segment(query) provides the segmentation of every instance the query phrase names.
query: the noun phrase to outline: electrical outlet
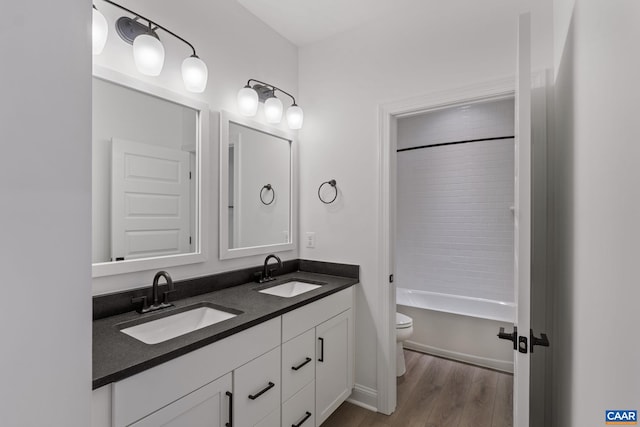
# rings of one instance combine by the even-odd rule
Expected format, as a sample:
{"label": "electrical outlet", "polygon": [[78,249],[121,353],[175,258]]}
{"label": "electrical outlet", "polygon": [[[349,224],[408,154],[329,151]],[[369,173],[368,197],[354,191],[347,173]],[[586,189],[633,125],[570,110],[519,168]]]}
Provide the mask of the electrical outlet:
{"label": "electrical outlet", "polygon": [[314,232],[307,232],[306,235],[306,247],[309,248],[315,248],[316,242],[316,233]]}

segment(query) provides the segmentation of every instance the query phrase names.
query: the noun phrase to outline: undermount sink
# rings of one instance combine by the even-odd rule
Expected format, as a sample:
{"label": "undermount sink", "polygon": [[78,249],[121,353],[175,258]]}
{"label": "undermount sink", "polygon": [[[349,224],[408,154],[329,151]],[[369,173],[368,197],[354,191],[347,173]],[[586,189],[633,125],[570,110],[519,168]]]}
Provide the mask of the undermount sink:
{"label": "undermount sink", "polygon": [[242,312],[235,310],[219,307],[209,303],[199,303],[182,309],[176,313],[142,323],[138,321],[128,322],[120,326],[122,332],[134,338],[147,344],[156,344],[235,317]]}
{"label": "undermount sink", "polygon": [[288,282],[275,286],[265,289],[258,291],[261,293],[287,298],[293,297],[318,288],[322,285],[311,283],[294,280]]}

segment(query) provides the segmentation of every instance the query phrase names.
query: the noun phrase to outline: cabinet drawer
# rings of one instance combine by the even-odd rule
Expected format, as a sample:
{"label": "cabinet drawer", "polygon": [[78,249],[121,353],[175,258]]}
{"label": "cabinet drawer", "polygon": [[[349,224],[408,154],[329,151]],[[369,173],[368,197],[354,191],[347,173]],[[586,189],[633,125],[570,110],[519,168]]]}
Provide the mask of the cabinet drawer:
{"label": "cabinet drawer", "polygon": [[253,426],[279,407],[281,392],[280,377],[281,355],[281,348],[277,347],[271,351],[238,368],[234,372],[234,424],[238,426]]}
{"label": "cabinet drawer", "polygon": [[282,345],[282,398],[283,402],[287,400],[315,378],[315,362],[314,358],[315,352],[315,329],[312,329],[287,342]]}
{"label": "cabinet drawer", "polygon": [[315,383],[312,381],[290,399],[283,404],[282,411],[282,427],[290,427],[294,426],[305,427],[315,427]]}
{"label": "cabinet drawer", "polygon": [[133,424],[129,427],[181,427],[185,426],[194,427],[212,427],[221,426],[230,420],[228,410],[228,397],[225,393],[231,390],[231,372],[223,377],[199,389],[161,409]]}
{"label": "cabinet drawer", "polygon": [[282,342],[285,342],[352,307],[353,303],[353,288],[348,288],[337,293],[331,295],[283,315],[282,320]]}
{"label": "cabinet drawer", "polygon": [[280,425],[280,409],[278,408],[259,422],[253,427],[279,427]]}

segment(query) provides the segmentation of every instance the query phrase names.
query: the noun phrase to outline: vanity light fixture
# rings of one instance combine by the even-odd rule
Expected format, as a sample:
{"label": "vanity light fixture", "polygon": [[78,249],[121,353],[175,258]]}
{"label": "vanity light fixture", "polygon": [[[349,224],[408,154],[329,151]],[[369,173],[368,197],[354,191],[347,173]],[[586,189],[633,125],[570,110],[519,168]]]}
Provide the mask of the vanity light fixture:
{"label": "vanity light fixture", "polygon": [[92,26],[92,49],[93,55],[97,55],[101,54],[103,50],[107,40],[108,32],[108,24],[106,19],[102,13],[93,5]]}
{"label": "vanity light fixture", "polygon": [[[208,70],[206,64],[197,55],[195,49],[191,43],[164,27],[145,17],[110,0],[103,0],[106,2],[133,15],[133,19],[122,15],[116,22],[116,30],[121,39],[128,43],[133,45],[133,54],[135,63],[139,72],[146,75],[155,76],[159,75],[164,65],[165,50],[157,33],[158,28],[162,30],[183,42],[192,50],[192,55],[184,60],[181,68],[183,81],[187,92],[202,93],[206,87],[208,78]],[[101,52],[107,37],[107,26],[106,19],[94,6],[93,25],[93,51],[95,55]],[[146,21],[146,25],[140,22],[140,20]],[[102,48],[98,49],[101,43]]]}
{"label": "vanity light fixture", "polygon": [[281,122],[283,110],[283,105],[279,98],[274,95],[266,100],[264,104],[264,110],[266,121],[269,123],[276,124]]}
{"label": "vanity light fixture", "polygon": [[161,72],[164,64],[165,54],[164,46],[163,45],[153,30],[149,27],[149,33],[136,36],[133,42],[133,56],[136,67],[140,73],[151,76],[158,76]]}
{"label": "vanity light fixture", "polygon": [[[238,107],[240,114],[249,117],[254,116],[257,112],[259,102],[264,102],[264,109],[265,117],[268,123],[279,123],[282,117],[283,109],[282,101],[275,95],[276,91],[281,92],[290,97],[293,101],[291,106],[287,109],[286,116],[289,128],[295,130],[302,127],[304,117],[302,108],[297,105],[294,97],[287,92],[273,85],[253,79],[249,79],[244,87],[238,92],[237,99]],[[255,82],[253,86],[250,83]]]}

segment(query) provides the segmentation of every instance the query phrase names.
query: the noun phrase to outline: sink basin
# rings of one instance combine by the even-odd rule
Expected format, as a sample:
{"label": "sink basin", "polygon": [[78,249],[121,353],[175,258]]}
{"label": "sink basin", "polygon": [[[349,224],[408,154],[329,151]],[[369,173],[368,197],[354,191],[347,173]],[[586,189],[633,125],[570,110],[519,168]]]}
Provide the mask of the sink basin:
{"label": "sink basin", "polygon": [[242,312],[215,306],[208,303],[200,303],[182,309],[176,313],[142,323],[139,321],[128,322],[120,326],[121,332],[126,334],[147,344],[156,344],[235,317]]}
{"label": "sink basin", "polygon": [[305,282],[293,280],[282,284],[258,291],[261,293],[287,298],[293,297],[318,288],[322,285]]}

